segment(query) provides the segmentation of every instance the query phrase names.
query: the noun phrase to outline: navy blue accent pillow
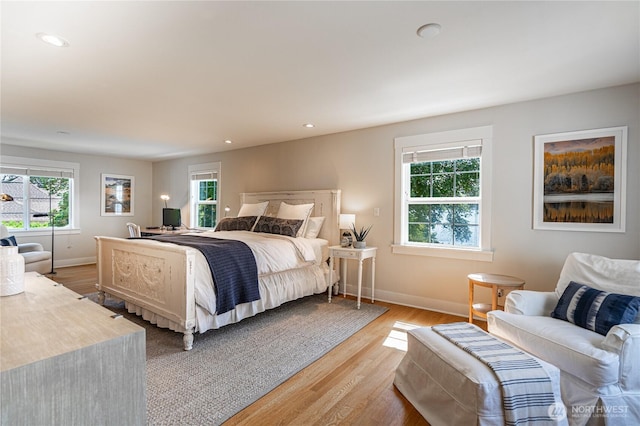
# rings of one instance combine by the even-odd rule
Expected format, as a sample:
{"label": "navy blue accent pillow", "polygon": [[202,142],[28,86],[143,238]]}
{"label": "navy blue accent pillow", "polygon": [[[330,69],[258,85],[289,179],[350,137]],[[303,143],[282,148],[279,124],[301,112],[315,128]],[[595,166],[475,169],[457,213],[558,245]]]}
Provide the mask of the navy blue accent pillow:
{"label": "navy blue accent pillow", "polygon": [[551,315],[554,318],[567,321],[586,329],[594,331],[602,335],[606,335],[611,327],[619,324],[634,323],[640,309],[640,297],[604,292],[572,281],[564,291]]}
{"label": "navy blue accent pillow", "polygon": [[261,216],[254,229],[254,232],[258,232],[276,234],[292,237],[296,237],[298,231],[303,224],[305,220],[291,219],[285,219],[265,216]]}
{"label": "navy blue accent pillow", "polygon": [[6,238],[0,239],[0,245],[3,246],[16,246],[18,245],[16,240],[14,236],[9,236]]}
{"label": "navy blue accent pillow", "polygon": [[215,231],[251,231],[257,219],[257,216],[241,216],[243,217],[226,218],[222,219],[218,224],[215,229]]}

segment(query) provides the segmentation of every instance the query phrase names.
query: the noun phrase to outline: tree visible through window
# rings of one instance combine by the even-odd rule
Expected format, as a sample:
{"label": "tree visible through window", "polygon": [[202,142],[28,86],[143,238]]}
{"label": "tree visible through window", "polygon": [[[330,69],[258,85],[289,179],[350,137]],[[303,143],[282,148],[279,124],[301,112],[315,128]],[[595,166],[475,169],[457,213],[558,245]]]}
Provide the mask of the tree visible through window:
{"label": "tree visible through window", "polygon": [[25,230],[48,227],[52,222],[55,227],[68,227],[70,223],[70,197],[71,179],[47,177],[1,174],[2,192],[11,196],[12,201],[3,202],[1,208],[2,223],[10,229]]}
{"label": "tree visible through window", "polygon": [[479,207],[478,203],[480,192],[480,158],[414,163],[407,165],[410,183],[410,193],[408,207],[408,241],[412,242],[477,247],[479,243]]}
{"label": "tree visible through window", "polygon": [[189,166],[189,170],[191,183],[190,191],[191,209],[190,218],[192,227],[203,228],[215,228],[219,217],[218,212],[218,208],[220,192],[220,170],[221,166],[219,162],[200,164]]}
{"label": "tree visible through window", "polygon": [[404,254],[431,255],[481,260],[491,260],[490,239],[491,146],[492,126],[481,127],[395,138],[396,175],[396,198],[393,253]]}
{"label": "tree visible through window", "polygon": [[195,181],[198,186],[197,215],[197,227],[212,228],[216,226],[217,216],[217,180],[200,180],[202,181]]}

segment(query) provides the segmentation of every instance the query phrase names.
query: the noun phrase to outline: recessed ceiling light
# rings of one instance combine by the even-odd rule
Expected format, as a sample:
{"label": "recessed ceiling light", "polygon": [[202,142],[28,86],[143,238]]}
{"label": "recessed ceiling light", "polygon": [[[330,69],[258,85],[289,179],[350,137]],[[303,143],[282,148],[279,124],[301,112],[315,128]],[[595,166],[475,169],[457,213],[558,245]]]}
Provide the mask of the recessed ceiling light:
{"label": "recessed ceiling light", "polygon": [[307,123],[303,124],[303,127],[308,128],[314,128],[315,126],[314,124],[310,123]]}
{"label": "recessed ceiling light", "polygon": [[70,42],[58,36],[50,34],[42,33],[36,33],[36,37],[45,43],[57,47],[68,47]]}
{"label": "recessed ceiling light", "polygon": [[232,141],[228,139],[224,141],[226,144],[231,144],[232,142]]}
{"label": "recessed ceiling light", "polygon": [[439,35],[441,31],[441,25],[436,23],[429,23],[420,27],[417,31],[417,35],[423,38],[427,39],[435,37]]}

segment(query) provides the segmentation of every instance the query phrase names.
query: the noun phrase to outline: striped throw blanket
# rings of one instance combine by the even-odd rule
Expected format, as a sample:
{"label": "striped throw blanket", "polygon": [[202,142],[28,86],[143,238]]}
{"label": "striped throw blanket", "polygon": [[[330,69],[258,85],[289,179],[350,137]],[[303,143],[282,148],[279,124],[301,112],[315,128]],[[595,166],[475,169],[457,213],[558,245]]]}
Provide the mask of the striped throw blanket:
{"label": "striped throw blanket", "polygon": [[490,335],[473,324],[460,322],[433,326],[432,330],[472,355],[490,367],[498,378],[502,390],[505,425],[540,424],[557,424],[566,422],[566,418],[560,419],[554,415],[556,404],[561,404],[561,401],[556,401],[553,392],[551,379],[535,358],[526,353],[507,344]]}

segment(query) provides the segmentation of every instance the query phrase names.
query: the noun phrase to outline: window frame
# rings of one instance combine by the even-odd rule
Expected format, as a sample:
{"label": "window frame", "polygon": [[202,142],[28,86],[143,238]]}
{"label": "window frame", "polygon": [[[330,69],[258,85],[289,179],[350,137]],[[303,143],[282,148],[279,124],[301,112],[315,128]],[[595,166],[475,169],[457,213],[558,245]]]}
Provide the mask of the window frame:
{"label": "window frame", "polygon": [[[492,179],[491,170],[493,126],[488,126],[478,127],[394,138],[395,160],[394,241],[392,248],[392,253],[484,261],[493,261],[493,252],[491,245],[491,185]],[[433,150],[459,148],[466,146],[470,141],[480,141],[482,148],[480,159],[480,186],[479,205],[479,247],[468,247],[408,242],[408,205],[411,201],[410,192],[410,173],[404,172],[411,164],[404,165],[403,154],[413,150],[424,149]]]}
{"label": "window frame", "polygon": [[[80,163],[28,158],[9,156],[3,156],[0,164],[0,168],[11,169],[23,169],[25,173],[6,173],[2,172],[2,174],[12,174],[24,176],[57,177],[52,175],[47,175],[43,176],[31,172],[41,170],[47,173],[60,172],[62,177],[67,177],[71,180],[70,183],[69,225],[62,227],[54,227],[56,234],[76,234],[80,232],[79,220],[80,214],[79,208],[80,204],[80,187],[79,183],[80,175]],[[20,229],[11,229],[12,233],[16,235],[45,236],[51,235],[51,227],[47,226],[48,227]],[[72,176],[62,176],[62,173],[70,174]]]}
{"label": "window frame", "polygon": [[[190,223],[190,227],[198,229],[214,229],[220,219],[221,191],[221,162],[213,162],[200,164],[189,165],[189,180],[190,202],[190,212],[189,217]],[[213,227],[202,227],[198,226],[198,206],[202,204],[209,205],[216,205],[216,220]],[[203,202],[199,200],[199,189],[196,189],[196,182],[207,181],[215,180],[217,182],[216,187],[216,200]],[[197,179],[198,176],[205,176],[210,175],[212,179]]]}

